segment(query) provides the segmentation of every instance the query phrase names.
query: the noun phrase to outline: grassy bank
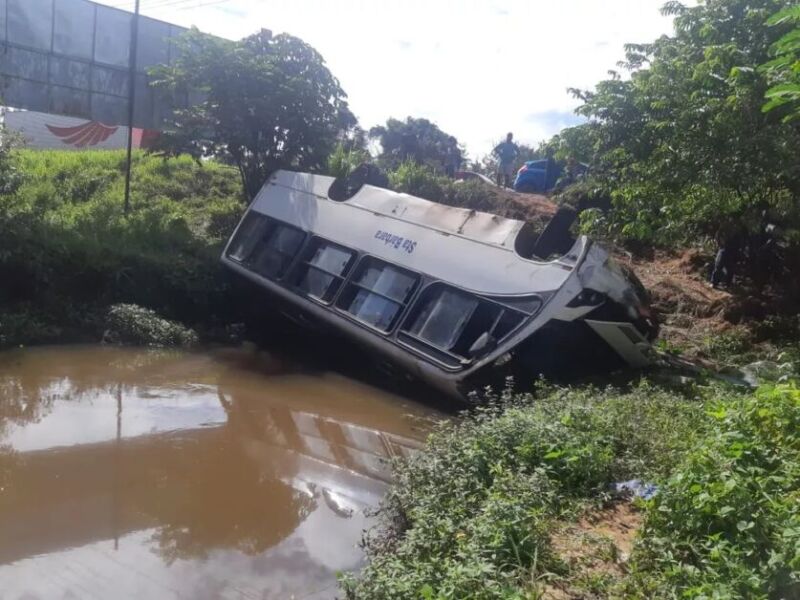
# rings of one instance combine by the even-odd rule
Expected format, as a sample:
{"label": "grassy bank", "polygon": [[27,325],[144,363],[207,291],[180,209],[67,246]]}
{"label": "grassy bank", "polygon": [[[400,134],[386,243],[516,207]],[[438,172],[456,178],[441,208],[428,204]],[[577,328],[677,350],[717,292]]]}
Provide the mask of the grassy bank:
{"label": "grassy bank", "polygon": [[[10,183],[0,196],[0,322],[0,346],[101,339],[109,307],[119,304],[140,306],[182,323],[212,328],[234,318],[227,281],[218,263],[219,252],[243,211],[241,180],[236,170],[213,162],[199,164],[185,156],[167,160],[136,152],[129,214],[123,214],[124,151],[61,151],[17,150],[3,158],[2,165],[13,168],[13,178],[0,174],[0,181]],[[425,196],[431,200],[521,218],[538,216],[517,194],[503,194],[477,182],[455,183],[420,165],[404,164],[389,175],[393,189]],[[331,166],[330,173],[348,172],[355,164]],[[154,331],[164,328],[150,324],[143,328]],[[122,312],[128,316],[145,314],[135,311]]]}
{"label": "grassy bank", "polygon": [[[500,398],[457,424],[444,426],[432,436],[424,453],[396,467],[397,479],[381,511],[382,529],[372,534],[367,545],[369,564],[359,577],[343,577],[343,587],[348,598],[504,598],[787,598],[800,596],[800,427],[800,391],[792,385],[762,388],[755,394],[741,394],[720,388],[694,389],[681,394],[644,384],[626,391],[582,389],[554,390],[534,402],[532,396]],[[649,500],[631,500],[614,494],[613,483],[636,478],[658,485],[657,494]],[[614,537],[615,525],[634,542],[630,556],[619,547],[624,543]]]}
{"label": "grassy bank", "polygon": [[106,309],[114,303],[135,303],[155,310],[160,314],[192,324],[224,321],[228,315],[227,286],[217,261],[221,247],[243,211],[240,180],[235,171],[213,163],[199,165],[188,158],[165,160],[136,153],[129,215],[123,214],[124,152],[111,151],[60,152],[20,150],[13,157],[21,180],[15,191],[0,196],[0,302],[0,345],[100,338]]}

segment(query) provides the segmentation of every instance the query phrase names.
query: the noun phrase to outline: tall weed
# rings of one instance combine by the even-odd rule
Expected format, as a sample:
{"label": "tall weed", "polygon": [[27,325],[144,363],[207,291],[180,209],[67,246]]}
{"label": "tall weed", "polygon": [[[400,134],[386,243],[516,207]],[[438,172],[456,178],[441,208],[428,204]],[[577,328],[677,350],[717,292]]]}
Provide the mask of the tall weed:
{"label": "tall weed", "polygon": [[[219,251],[242,211],[241,188],[236,172],[214,163],[198,164],[187,157],[167,160],[136,153],[129,215],[123,213],[124,153],[115,151],[65,152],[67,151],[18,151],[16,159],[24,181],[14,193],[0,197],[0,280],[0,312],[8,316],[3,335],[6,344],[52,341],[68,330],[76,330],[75,312],[103,314],[107,306],[120,302],[140,304],[181,320],[192,322],[223,316],[228,303],[227,284],[218,265]],[[30,330],[10,324],[24,322],[25,311],[32,315]],[[42,340],[38,332],[48,332]]]}
{"label": "tall weed", "polygon": [[640,476],[659,481],[692,444],[702,412],[701,403],[677,397],[644,383],[626,394],[612,390],[578,389],[554,390],[536,401],[532,396],[489,398],[490,403],[456,423],[443,424],[431,437],[424,452],[407,462],[396,464],[396,480],[382,509],[383,529],[369,537],[367,547],[369,562],[360,577],[344,576],[343,585],[348,598],[380,599],[425,597],[436,598],[520,598],[532,596],[531,581],[565,569],[553,552],[548,535],[553,521],[586,505],[608,497],[611,482]]}

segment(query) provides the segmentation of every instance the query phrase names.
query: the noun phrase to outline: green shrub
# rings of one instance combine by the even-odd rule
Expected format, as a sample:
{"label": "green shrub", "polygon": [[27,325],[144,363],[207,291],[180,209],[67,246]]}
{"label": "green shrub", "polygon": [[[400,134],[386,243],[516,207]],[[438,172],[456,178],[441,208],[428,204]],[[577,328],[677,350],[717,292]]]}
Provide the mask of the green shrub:
{"label": "green shrub", "polygon": [[346,145],[339,143],[327,159],[325,174],[335,177],[346,177],[357,167],[361,164],[369,161],[369,154],[365,151],[345,148]]}
{"label": "green shrub", "polygon": [[[380,512],[382,528],[367,538],[368,564],[359,576],[344,575],[341,582],[348,598],[539,598],[546,586],[593,581],[592,586],[571,589],[604,597],[644,598],[800,598],[800,389],[794,384],[761,387],[755,394],[742,394],[723,387],[697,388],[698,398],[683,398],[645,383],[626,391],[579,389],[555,390],[535,401],[529,396],[497,399],[460,421],[440,425],[420,455],[395,465],[396,479]],[[636,501],[644,511],[644,522],[628,566],[615,577],[596,578],[597,573],[573,573],[550,538],[551,532],[608,496],[609,483],[636,477],[659,484],[654,499]]]}
{"label": "green shrub", "polygon": [[705,340],[705,353],[712,359],[724,362],[733,362],[738,364],[742,364],[753,361],[758,359],[757,349],[754,345],[752,333],[748,330],[743,328],[740,328],[720,333]]}
{"label": "green shrub", "polygon": [[800,598],[800,390],[794,385],[761,388],[755,395],[722,400],[712,405],[709,415],[713,424],[707,437],[697,446],[649,504],[640,546],[634,555],[634,571],[629,592],[645,597],[740,598]]}
{"label": "green shrub", "polygon": [[555,390],[536,402],[531,396],[498,399],[490,395],[489,404],[458,422],[441,425],[429,440],[424,452],[407,462],[396,464],[396,479],[381,510],[383,529],[369,539],[366,547],[369,563],[359,577],[343,576],[342,583],[348,598],[521,598],[533,593],[533,583],[544,574],[561,572],[565,568],[553,554],[548,535],[552,522],[586,504],[608,497],[609,483],[634,477],[662,480],[676,461],[691,447],[703,409],[699,402],[678,398],[644,383],[626,394],[609,390]]}
{"label": "green shrub", "polygon": [[390,184],[392,189],[396,191],[413,195],[439,203],[445,197],[447,188],[450,183],[449,179],[439,176],[428,166],[410,161],[405,161],[396,170],[389,173]]}
{"label": "green shrub", "polygon": [[159,317],[154,311],[132,304],[116,304],[109,309],[106,320],[107,329],[104,337],[107,342],[154,346],[191,346],[197,344],[198,336],[194,331],[178,323]]}
{"label": "green shrub", "polygon": [[[0,307],[7,314],[36,314],[37,330],[73,332],[74,315],[102,315],[111,303],[133,303],[152,308],[169,317],[193,323],[229,317],[228,285],[218,261],[221,248],[242,213],[241,186],[236,171],[213,163],[199,164],[187,158],[164,160],[136,152],[129,215],[123,213],[124,151],[79,151],[18,151],[16,161],[25,178],[15,193],[0,196],[0,267]],[[6,336],[6,343],[19,343],[20,327],[14,336]],[[41,336],[33,335],[25,341],[39,340]]]}
{"label": "green shrub", "polygon": [[19,136],[7,130],[4,124],[0,122],[0,196],[13,193],[21,183],[22,177],[17,162],[17,156],[15,150],[20,141]]}

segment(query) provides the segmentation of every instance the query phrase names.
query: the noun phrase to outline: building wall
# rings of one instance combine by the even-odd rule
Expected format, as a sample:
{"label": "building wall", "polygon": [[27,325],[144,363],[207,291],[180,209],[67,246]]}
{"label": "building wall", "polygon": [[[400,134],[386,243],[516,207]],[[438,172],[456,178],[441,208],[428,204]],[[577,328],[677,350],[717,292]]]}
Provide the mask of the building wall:
{"label": "building wall", "polygon": [[[32,111],[9,111],[5,113],[4,121],[9,130],[20,133],[27,148],[75,150],[94,149],[122,149],[126,148],[128,128],[124,126],[109,125],[84,119]],[[158,135],[158,131],[133,128],[133,148],[146,148]]]}

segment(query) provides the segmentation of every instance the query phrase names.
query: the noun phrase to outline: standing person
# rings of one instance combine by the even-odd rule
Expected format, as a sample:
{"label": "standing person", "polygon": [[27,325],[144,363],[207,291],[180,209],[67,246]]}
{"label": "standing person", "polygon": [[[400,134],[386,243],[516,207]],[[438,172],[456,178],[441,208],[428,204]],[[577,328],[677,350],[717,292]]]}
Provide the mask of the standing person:
{"label": "standing person", "polygon": [[513,133],[509,132],[506,137],[506,141],[499,144],[494,148],[493,153],[499,160],[497,172],[497,182],[498,186],[511,187],[511,178],[513,174],[515,161],[519,154],[519,148],[513,142]]}
{"label": "standing person", "polygon": [[712,287],[717,288],[722,284],[729,288],[733,283],[735,271],[740,258],[744,240],[744,232],[741,227],[733,224],[726,224],[721,227],[716,236],[718,247],[710,277],[710,283]]}

